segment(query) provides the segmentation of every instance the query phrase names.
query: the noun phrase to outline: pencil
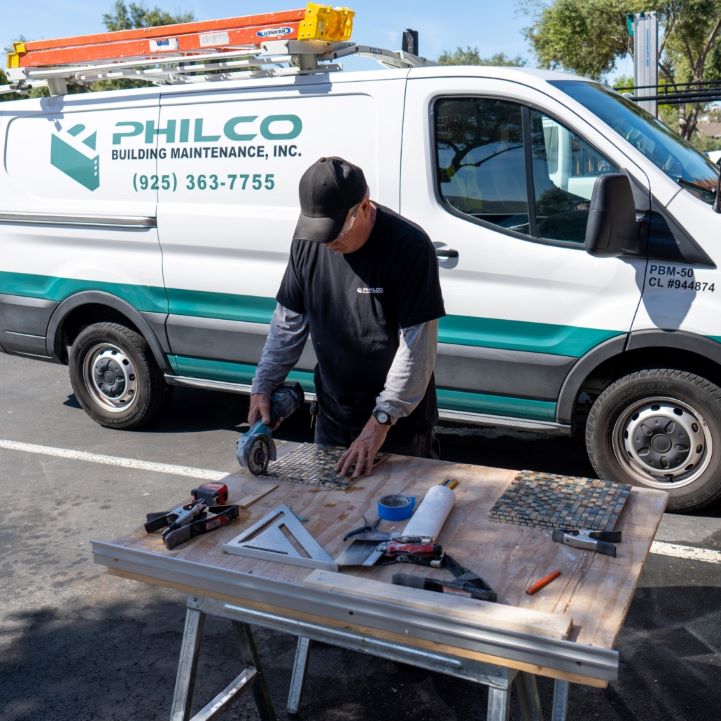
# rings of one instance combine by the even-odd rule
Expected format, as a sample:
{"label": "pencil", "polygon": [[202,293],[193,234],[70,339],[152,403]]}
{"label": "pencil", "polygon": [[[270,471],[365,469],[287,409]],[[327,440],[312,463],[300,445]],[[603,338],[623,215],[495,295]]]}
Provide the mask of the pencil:
{"label": "pencil", "polygon": [[560,570],[555,570],[550,573],[544,577],[540,579],[531,585],[525,590],[528,595],[532,595],[550,583],[555,579],[561,575]]}

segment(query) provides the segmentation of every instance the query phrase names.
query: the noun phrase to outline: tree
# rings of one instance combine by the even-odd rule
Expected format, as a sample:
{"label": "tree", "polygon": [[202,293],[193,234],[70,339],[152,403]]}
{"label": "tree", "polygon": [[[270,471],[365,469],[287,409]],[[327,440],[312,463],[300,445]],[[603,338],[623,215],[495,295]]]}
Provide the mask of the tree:
{"label": "tree", "polygon": [[116,0],[113,13],[104,13],[102,19],[108,31],[114,31],[158,26],[192,21],[194,17],[193,12],[181,13],[174,15],[156,7],[148,9],[142,4],[131,3],[127,6],[124,0]]}
{"label": "tree", "polygon": [[[124,0],[116,0],[113,12],[103,14],[103,22],[108,31],[150,27],[193,21],[194,17],[191,12],[174,14],[168,13],[157,7],[148,9],[142,4],[131,3],[127,6]],[[147,82],[131,80],[98,81],[90,86],[81,86],[73,85],[69,87],[69,92],[78,92],[95,91],[133,87],[143,87]],[[30,90],[29,97],[36,97],[49,94],[45,88]],[[0,101],[15,99],[15,94],[0,95]],[[8,80],[0,69],[0,85],[7,84]],[[21,37],[17,40],[26,39]]]}
{"label": "tree", "polygon": [[[659,12],[659,82],[665,84],[721,79],[721,0],[560,0],[554,0],[546,5],[536,2],[526,3],[525,11],[532,16],[532,25],[525,30],[542,67],[562,68],[599,80],[612,70],[617,59],[631,51],[632,43],[626,24],[626,16],[643,11]],[[700,103],[690,103],[678,107],[678,130],[682,137],[689,139],[695,134],[699,116],[706,105]]]}
{"label": "tree", "polygon": [[[124,0],[116,0],[113,13],[103,13],[103,21],[108,31],[113,31],[160,26],[193,21],[194,16],[191,12],[174,15],[156,7],[148,9],[142,4],[131,3],[127,6]],[[120,79],[121,80],[101,81],[93,84],[89,89],[95,91],[147,86],[149,83],[145,81]]]}
{"label": "tree", "polygon": [[439,57],[437,62],[442,65],[475,65],[498,66],[525,66],[526,60],[520,56],[512,58],[507,56],[502,52],[497,53],[490,57],[486,58],[482,58],[478,47],[472,47],[468,46],[465,50],[459,46],[454,52],[444,51]]}

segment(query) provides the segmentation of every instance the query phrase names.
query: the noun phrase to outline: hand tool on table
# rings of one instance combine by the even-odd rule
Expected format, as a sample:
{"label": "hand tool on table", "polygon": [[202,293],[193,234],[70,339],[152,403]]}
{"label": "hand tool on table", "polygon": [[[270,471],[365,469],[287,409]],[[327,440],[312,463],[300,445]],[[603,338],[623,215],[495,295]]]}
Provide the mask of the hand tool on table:
{"label": "hand tool on table", "polygon": [[570,546],[599,553],[605,555],[616,557],[616,546],[612,544],[620,543],[622,539],[622,531],[596,531],[588,529],[554,529],[552,533],[552,540]]}
{"label": "hand tool on table", "polygon": [[271,396],[270,403],[271,424],[267,425],[261,419],[255,422],[248,431],[240,436],[237,442],[237,451],[236,456],[241,467],[246,467],[255,475],[264,474],[267,470],[269,462],[276,459],[276,448],[272,438],[272,431],[276,425],[296,411],[304,403],[304,393],[299,383],[281,385]]}
{"label": "hand tool on table", "polygon": [[146,515],[146,521],[144,525],[146,532],[150,533],[165,528],[164,533],[174,530],[190,523],[203,513],[207,507],[205,503],[201,500],[195,500],[191,502],[177,507],[168,511],[160,512],[151,512]]}
{"label": "hand tool on table", "polygon": [[[372,566],[385,556],[394,562],[401,560],[412,562],[414,557],[429,558],[437,562],[442,554],[442,549],[434,543],[455,503],[455,495],[447,483],[431,487],[411,519],[399,533],[385,533],[377,530],[378,522],[374,523],[372,528],[360,528],[346,535],[344,540],[353,536],[353,540],[335,561],[339,566]],[[395,544],[406,545],[405,549],[401,550]]]}
{"label": "hand tool on table", "polygon": [[406,573],[397,573],[393,575],[392,580],[393,584],[439,592],[444,592],[444,588],[455,592],[458,591],[469,594],[471,598],[492,602],[497,602],[497,594],[480,576],[457,562],[453,557],[446,553],[442,557],[440,566],[449,570],[455,576],[453,580],[438,579],[431,577],[421,577]]}
{"label": "hand tool on table", "polygon": [[244,530],[240,534],[223,545],[222,550],[227,553],[302,566],[337,571],[338,567],[326,550],[320,545],[288,506],[281,504],[264,516],[254,524]]}
{"label": "hand tool on table", "polygon": [[209,482],[191,490],[193,501],[168,511],[148,513],[146,517],[145,530],[149,533],[166,527],[166,533],[174,530],[195,520],[206,510],[208,506],[223,505],[228,501],[228,488],[226,484],[218,482]]}
{"label": "hand tool on table", "polygon": [[228,489],[227,485],[221,482],[207,482],[198,487],[191,490],[192,500],[202,500],[208,506],[226,505],[228,498]]}
{"label": "hand tool on table", "polygon": [[198,535],[204,534],[228,524],[239,517],[239,505],[213,505],[205,508],[203,512],[194,520],[179,527],[171,530],[170,528],[163,532],[163,538],[166,548],[171,549]]}
{"label": "hand tool on table", "polygon": [[[364,525],[345,534],[342,540],[346,541],[351,537],[363,535],[366,539],[369,534],[377,531],[378,526],[383,519],[379,517],[370,525],[365,516],[363,516]],[[382,532],[378,532],[380,541],[388,537],[387,534],[383,534]]]}
{"label": "hand tool on table", "polygon": [[[207,483],[191,491],[194,500],[169,511],[147,513],[144,527],[148,534],[163,528],[162,537],[167,549],[171,549],[195,536],[212,531],[239,517],[239,507],[235,505],[226,505],[228,489],[225,483]],[[214,501],[224,501],[218,504]]]}

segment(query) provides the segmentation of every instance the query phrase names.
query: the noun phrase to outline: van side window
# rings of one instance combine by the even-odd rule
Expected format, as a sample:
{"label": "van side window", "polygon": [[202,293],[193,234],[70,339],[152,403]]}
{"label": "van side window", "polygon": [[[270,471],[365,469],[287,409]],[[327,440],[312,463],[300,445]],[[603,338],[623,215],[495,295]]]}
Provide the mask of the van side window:
{"label": "van side window", "polygon": [[[535,238],[583,243],[590,199],[596,178],[602,174],[620,171],[579,136],[543,113],[512,102],[491,98],[454,97],[438,99],[434,105],[435,131],[436,176],[440,196],[453,210],[480,221]],[[527,177],[527,168],[532,170],[531,183]]]}
{"label": "van side window", "polygon": [[589,204],[596,178],[600,175],[619,171],[614,165],[577,135],[553,119],[535,110],[530,110],[531,137],[535,217],[538,237],[584,243]]}
{"label": "van side window", "polygon": [[501,100],[476,98],[440,99],[435,106],[436,161],[440,192],[445,201],[457,211],[496,225],[523,233],[529,233],[528,200],[525,178],[525,165],[521,106]]}

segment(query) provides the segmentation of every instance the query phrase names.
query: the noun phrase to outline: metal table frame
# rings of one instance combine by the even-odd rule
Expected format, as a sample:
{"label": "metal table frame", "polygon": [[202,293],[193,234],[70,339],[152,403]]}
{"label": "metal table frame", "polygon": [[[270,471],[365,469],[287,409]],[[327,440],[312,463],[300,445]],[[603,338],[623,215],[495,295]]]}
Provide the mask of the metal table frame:
{"label": "metal table frame", "polygon": [[[511,693],[515,687],[524,721],[542,721],[542,714],[535,676],[525,672],[454,656],[440,654],[371,637],[348,630],[324,626],[198,595],[187,597],[187,612],[170,721],[188,721],[205,616],[209,615],[231,620],[238,637],[244,669],[227,687],[193,717],[192,721],[209,721],[217,716],[246,691],[253,690],[261,721],[277,721],[249,627],[251,624],[299,636],[289,693],[287,711],[292,714],[298,712],[311,644],[311,639],[457,677],[487,686],[489,690],[486,720],[491,721],[509,721]],[[555,680],[551,721],[565,721],[567,709],[569,682]]]}

